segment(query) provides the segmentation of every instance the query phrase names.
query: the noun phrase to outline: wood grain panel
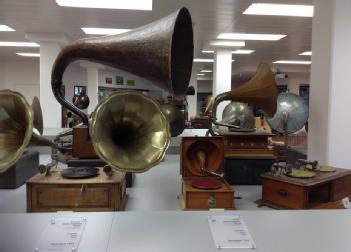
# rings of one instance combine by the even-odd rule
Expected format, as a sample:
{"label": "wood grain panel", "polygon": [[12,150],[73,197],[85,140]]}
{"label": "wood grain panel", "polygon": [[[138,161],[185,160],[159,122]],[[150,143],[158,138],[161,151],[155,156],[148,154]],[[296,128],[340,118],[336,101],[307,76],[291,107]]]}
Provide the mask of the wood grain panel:
{"label": "wood grain panel", "polygon": [[303,188],[298,186],[277,181],[269,180],[262,178],[262,197],[263,201],[272,204],[276,205],[280,207],[291,209],[302,209],[307,208],[308,204],[308,195]]}

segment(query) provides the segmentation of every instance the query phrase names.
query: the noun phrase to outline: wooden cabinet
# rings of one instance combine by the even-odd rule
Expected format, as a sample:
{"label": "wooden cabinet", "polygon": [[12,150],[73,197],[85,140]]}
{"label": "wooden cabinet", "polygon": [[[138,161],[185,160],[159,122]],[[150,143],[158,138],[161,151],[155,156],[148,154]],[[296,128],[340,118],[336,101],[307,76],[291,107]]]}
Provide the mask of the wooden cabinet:
{"label": "wooden cabinet", "polygon": [[302,187],[291,184],[287,184],[283,182],[277,181],[271,181],[263,178],[262,187],[262,197],[266,203],[269,203],[281,208],[298,209],[303,209],[307,208],[308,200],[308,194],[306,190]]}
{"label": "wooden cabinet", "polygon": [[234,194],[233,190],[228,183],[222,181],[222,188],[214,190],[203,190],[195,188],[191,186],[191,180],[183,179],[182,184],[182,194],[180,195],[181,199],[181,205],[183,209],[187,210],[191,209],[192,210],[197,210],[215,208],[234,209]]}
{"label": "wooden cabinet", "polygon": [[58,171],[53,172],[51,176],[46,177],[45,175],[38,174],[28,181],[27,182],[27,212],[33,212],[70,211],[119,211],[123,210],[126,202],[126,186],[125,173],[115,172],[112,177],[107,177],[100,168],[100,172],[97,177],[88,179],[69,179],[61,178]]}
{"label": "wooden cabinet", "polygon": [[340,208],[338,203],[336,201],[340,200],[343,198],[351,195],[351,170],[341,169],[336,169],[336,172],[326,173],[318,173],[315,177],[308,179],[301,179],[288,177],[284,175],[278,176],[274,176],[269,173],[262,174],[262,200],[263,204],[278,208],[289,209],[299,209],[322,208]]}
{"label": "wooden cabinet", "polygon": [[268,148],[268,137],[272,137],[272,134],[264,132],[243,133],[239,132],[231,132],[230,134],[225,136],[225,167],[226,181],[231,185],[257,185],[261,184],[260,175],[270,170],[271,166],[276,160],[273,150]]}
{"label": "wooden cabinet", "polygon": [[[209,173],[202,170],[197,159],[197,154],[199,151],[205,153],[205,158],[204,162],[207,170],[221,175],[224,171],[224,141],[223,137],[183,137],[181,145],[180,170],[182,177],[182,190],[179,196],[180,207],[184,210],[206,210],[212,208],[234,209],[234,191],[228,183]],[[198,181],[203,180],[218,181],[220,184],[220,188],[214,189],[198,189],[192,185],[192,181]]]}
{"label": "wooden cabinet", "polygon": [[82,158],[98,158],[96,154],[90,139],[88,127],[85,125],[78,125],[80,126],[75,126],[73,129],[73,138],[72,153],[73,157]]}

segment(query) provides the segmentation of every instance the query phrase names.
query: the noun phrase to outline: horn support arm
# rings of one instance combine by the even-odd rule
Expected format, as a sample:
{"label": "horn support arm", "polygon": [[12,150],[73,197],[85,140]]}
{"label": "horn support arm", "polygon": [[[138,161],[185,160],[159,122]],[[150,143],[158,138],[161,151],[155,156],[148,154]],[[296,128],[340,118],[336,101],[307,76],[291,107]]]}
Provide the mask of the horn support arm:
{"label": "horn support arm", "polygon": [[220,103],[227,100],[234,100],[235,98],[236,97],[232,97],[232,91],[228,91],[230,92],[225,92],[220,94],[216,96],[214,100],[212,109],[212,113],[210,117],[210,123],[208,131],[206,135],[211,134],[212,136],[219,135],[215,133],[214,132],[212,128],[212,122],[214,125],[223,126],[227,126],[225,127],[240,129],[240,127],[238,126],[220,122],[217,121],[217,108]]}
{"label": "horn support arm", "polygon": [[51,84],[52,86],[52,90],[55,97],[60,104],[70,110],[77,115],[82,119],[83,124],[88,125],[88,116],[84,112],[79,109],[74,105],[66,100],[65,99],[63,94],[62,93],[62,81],[53,79]]}

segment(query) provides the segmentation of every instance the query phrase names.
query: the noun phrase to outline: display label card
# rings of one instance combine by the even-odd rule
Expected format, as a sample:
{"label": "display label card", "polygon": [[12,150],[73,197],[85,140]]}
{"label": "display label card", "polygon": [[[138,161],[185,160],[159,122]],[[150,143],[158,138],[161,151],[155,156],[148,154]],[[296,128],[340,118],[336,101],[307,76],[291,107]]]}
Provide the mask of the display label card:
{"label": "display label card", "polygon": [[214,242],[217,249],[232,248],[248,248],[252,249],[257,248],[247,228],[245,223],[241,217],[236,215],[222,215],[224,216],[216,215],[212,215],[208,217],[208,221]]}
{"label": "display label card", "polygon": [[34,251],[41,252],[78,252],[78,246],[84,231],[85,227],[87,221],[86,218],[52,218],[50,222],[43,232],[40,238]]}

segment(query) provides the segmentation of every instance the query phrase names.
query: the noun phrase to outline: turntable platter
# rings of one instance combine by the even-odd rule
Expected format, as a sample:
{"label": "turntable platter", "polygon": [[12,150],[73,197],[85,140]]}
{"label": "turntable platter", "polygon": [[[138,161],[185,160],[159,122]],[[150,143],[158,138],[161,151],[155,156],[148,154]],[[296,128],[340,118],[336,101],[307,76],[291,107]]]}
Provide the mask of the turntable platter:
{"label": "turntable platter", "polygon": [[199,189],[210,190],[218,189],[222,188],[222,182],[216,179],[193,179],[191,183],[192,187]]}
{"label": "turntable platter", "polygon": [[98,175],[99,173],[99,169],[95,167],[73,167],[65,169],[61,172],[62,176],[62,177],[70,179],[78,179],[94,177]]}

